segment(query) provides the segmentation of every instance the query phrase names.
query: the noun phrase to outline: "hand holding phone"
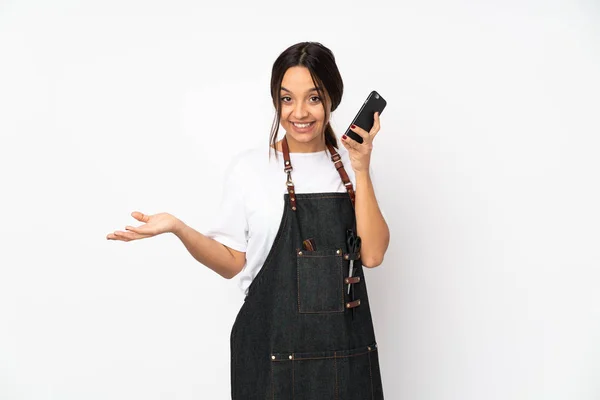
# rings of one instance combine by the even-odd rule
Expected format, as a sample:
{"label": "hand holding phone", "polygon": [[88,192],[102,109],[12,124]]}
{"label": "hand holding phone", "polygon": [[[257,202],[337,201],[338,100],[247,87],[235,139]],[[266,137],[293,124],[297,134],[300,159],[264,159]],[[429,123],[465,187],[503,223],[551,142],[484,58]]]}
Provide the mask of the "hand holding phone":
{"label": "hand holding phone", "polygon": [[370,131],[374,124],[374,113],[377,112],[381,115],[387,103],[380,94],[373,90],[369,95],[365,101],[352,122],[345,132],[345,135],[359,143],[363,143],[363,138],[356,133],[350,130],[351,125],[355,125],[363,129],[368,132]]}

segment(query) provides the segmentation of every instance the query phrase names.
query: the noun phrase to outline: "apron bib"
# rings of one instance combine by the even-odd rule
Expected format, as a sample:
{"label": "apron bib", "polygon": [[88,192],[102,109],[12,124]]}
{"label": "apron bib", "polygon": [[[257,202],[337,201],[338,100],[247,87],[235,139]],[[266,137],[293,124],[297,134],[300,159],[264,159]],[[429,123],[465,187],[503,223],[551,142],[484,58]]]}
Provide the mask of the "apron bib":
{"label": "apron bib", "polygon": [[[231,387],[233,400],[319,400],[323,399],[358,400],[382,400],[383,394],[378,355],[363,270],[359,253],[351,253],[347,241],[347,229],[356,230],[353,190],[338,153],[328,144],[329,151],[348,192],[296,194],[290,174],[292,169],[286,137],[282,141],[285,163],[285,171],[288,175],[288,193],[284,195],[285,205],[278,232],[264,264],[252,282],[231,331]],[[354,272],[348,280],[350,259],[354,260]],[[348,284],[352,288],[348,295]]]}

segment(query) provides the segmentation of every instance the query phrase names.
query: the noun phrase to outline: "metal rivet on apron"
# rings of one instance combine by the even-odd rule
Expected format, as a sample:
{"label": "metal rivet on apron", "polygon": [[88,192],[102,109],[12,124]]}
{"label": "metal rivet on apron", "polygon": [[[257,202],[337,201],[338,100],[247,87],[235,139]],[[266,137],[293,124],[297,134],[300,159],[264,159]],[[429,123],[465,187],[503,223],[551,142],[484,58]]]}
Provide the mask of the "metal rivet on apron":
{"label": "metal rivet on apron", "polygon": [[369,352],[371,349],[371,347],[369,345],[368,348]]}
{"label": "metal rivet on apron", "polygon": [[290,193],[294,193],[294,190],[290,190]]}
{"label": "metal rivet on apron", "polygon": [[295,212],[296,208],[297,207],[292,207],[292,211],[293,209]]}
{"label": "metal rivet on apron", "polygon": [[303,254],[301,250],[300,252],[299,250],[298,255],[302,255]]}
{"label": "metal rivet on apron", "polygon": [[275,360],[276,357],[273,355],[271,357],[272,360]]}
{"label": "metal rivet on apron", "polygon": [[289,355],[289,358],[290,360],[294,358],[293,357],[292,355]]}
{"label": "metal rivet on apron", "polygon": [[[346,307],[349,308],[351,307],[351,303],[346,303]],[[357,300],[357,306],[360,305],[360,300],[361,299]]]}
{"label": "metal rivet on apron", "polygon": [[338,249],[336,252],[338,254],[340,254],[341,250]]}
{"label": "metal rivet on apron", "polygon": [[344,257],[347,261],[349,259],[349,255],[345,255]]}
{"label": "metal rivet on apron", "polygon": [[285,164],[288,165],[290,164],[290,161],[286,161]]}

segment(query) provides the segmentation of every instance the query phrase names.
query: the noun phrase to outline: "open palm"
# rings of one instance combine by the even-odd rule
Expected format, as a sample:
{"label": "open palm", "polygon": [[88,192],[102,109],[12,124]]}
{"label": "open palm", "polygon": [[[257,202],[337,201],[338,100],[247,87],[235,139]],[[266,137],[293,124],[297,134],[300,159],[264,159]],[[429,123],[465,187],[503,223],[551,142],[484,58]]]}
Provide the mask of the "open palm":
{"label": "open palm", "polygon": [[128,226],[125,227],[126,231],[115,231],[107,235],[107,239],[112,240],[130,241],[154,236],[168,232],[172,232],[177,220],[173,215],[166,213],[160,213],[153,215],[147,215],[137,211],[135,211],[130,215],[139,221],[144,222],[144,224],[138,227]]}

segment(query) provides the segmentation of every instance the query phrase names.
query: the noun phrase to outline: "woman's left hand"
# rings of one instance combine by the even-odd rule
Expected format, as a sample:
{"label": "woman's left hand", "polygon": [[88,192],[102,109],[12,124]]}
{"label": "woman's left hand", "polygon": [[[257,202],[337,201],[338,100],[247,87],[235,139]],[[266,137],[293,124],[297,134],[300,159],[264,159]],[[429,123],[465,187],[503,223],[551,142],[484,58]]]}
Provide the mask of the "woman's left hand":
{"label": "woman's left hand", "polygon": [[359,143],[352,139],[344,135],[342,138],[342,143],[348,151],[351,162],[351,165],[355,173],[364,172],[368,173],[369,171],[371,153],[373,148],[373,141],[380,128],[379,112],[374,113],[374,124],[369,133],[358,126],[354,125],[349,129],[359,135],[363,138],[363,143]]}

